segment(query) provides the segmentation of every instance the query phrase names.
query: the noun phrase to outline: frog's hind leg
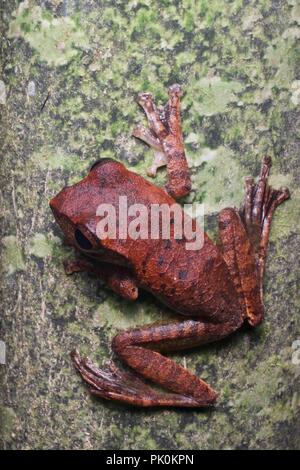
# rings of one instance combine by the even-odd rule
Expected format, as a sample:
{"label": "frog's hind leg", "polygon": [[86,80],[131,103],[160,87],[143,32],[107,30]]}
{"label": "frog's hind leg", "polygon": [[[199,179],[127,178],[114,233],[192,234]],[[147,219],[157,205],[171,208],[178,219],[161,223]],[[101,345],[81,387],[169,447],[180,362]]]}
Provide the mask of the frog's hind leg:
{"label": "frog's hind leg", "polygon": [[180,103],[181,89],[179,85],[172,85],[169,89],[169,99],[167,103],[164,107],[156,107],[151,93],[140,93],[138,97],[138,102],[144,110],[148,120],[149,130],[141,126],[137,126],[133,132],[134,136],[146,142],[149,146],[153,148],[155,153],[155,159],[148,173],[151,176],[155,176],[157,169],[162,166],[167,165],[168,179],[166,189],[169,194],[176,199],[186,195],[191,191],[191,183],[189,171],[184,149],[181,125],[180,112]]}
{"label": "frog's hind leg", "polygon": [[191,398],[170,393],[161,394],[156,392],[153,388],[148,385],[133,372],[129,371],[124,372],[117,368],[110,362],[108,369],[99,369],[87,358],[82,358],[76,350],[71,354],[74,365],[88,386],[91,394],[97,397],[116,401],[127,404],[144,407],[161,406],[195,407],[199,406],[197,402]]}
{"label": "frog's hind leg", "polygon": [[245,317],[252,326],[259,324],[263,320],[264,311],[263,302],[259,279],[258,272],[253,249],[244,225],[237,210],[233,208],[226,208],[221,211],[219,215],[219,235],[221,244],[221,248],[224,260],[226,263],[243,311]]}
{"label": "frog's hind leg", "polygon": [[243,205],[240,211],[232,208],[226,208],[219,213],[219,232],[223,256],[240,299],[241,304],[249,323],[254,326],[260,323],[264,317],[263,296],[263,276],[272,216],[277,206],[290,197],[287,188],[276,190],[268,186],[268,178],[272,160],[268,157],[264,157],[260,175],[257,183],[255,184],[253,178],[246,178],[245,185],[245,197]]}
{"label": "frog's hind leg", "polygon": [[271,166],[271,157],[265,156],[262,162],[261,171],[257,182],[255,185],[253,178],[249,177],[245,178],[245,195],[243,204],[241,209],[240,214],[253,249],[257,265],[259,280],[262,288],[262,284],[268,245],[270,231],[273,214],[279,205],[290,197],[289,189],[285,187],[278,189],[273,189],[268,183],[268,179]]}
{"label": "frog's hind leg", "polygon": [[[195,407],[205,407],[213,404],[216,400],[217,394],[208,384],[194,375],[186,369],[161,353],[167,351],[171,351],[193,347],[223,338],[240,327],[243,317],[235,317],[231,322],[223,324],[212,324],[194,320],[179,321],[167,324],[157,324],[122,332],[113,339],[113,349],[124,362],[135,371],[128,374],[115,369],[105,370],[98,369],[88,360],[82,359],[76,351],[71,354],[75,366],[89,387],[92,394],[103,398],[116,400],[121,402],[143,407],[156,406]],[[136,375],[136,373],[157,384],[171,392],[159,393]]]}

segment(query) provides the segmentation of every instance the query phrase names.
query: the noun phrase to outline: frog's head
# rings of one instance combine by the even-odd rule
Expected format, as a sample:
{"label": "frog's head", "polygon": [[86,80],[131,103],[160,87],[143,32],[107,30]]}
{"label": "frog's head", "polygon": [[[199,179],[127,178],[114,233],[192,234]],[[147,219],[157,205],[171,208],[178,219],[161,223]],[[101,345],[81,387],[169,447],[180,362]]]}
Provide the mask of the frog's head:
{"label": "frog's head", "polygon": [[56,196],[51,199],[49,203],[56,220],[64,234],[67,244],[72,245],[78,250],[86,254],[99,253],[102,249],[101,243],[96,234],[96,226],[97,218],[96,214],[98,205],[102,202],[110,202],[114,197],[114,186],[113,182],[117,180],[119,175],[122,171],[123,165],[111,159],[103,158],[94,163],[86,177],[74,185],[63,188]]}

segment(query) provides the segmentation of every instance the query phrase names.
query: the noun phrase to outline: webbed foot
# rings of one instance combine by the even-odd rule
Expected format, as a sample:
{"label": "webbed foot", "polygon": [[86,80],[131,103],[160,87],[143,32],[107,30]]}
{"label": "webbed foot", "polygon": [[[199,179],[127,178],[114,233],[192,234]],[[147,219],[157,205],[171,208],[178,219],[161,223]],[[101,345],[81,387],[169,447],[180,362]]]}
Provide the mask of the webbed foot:
{"label": "webbed foot", "polygon": [[260,278],[262,279],[263,275],[272,218],[275,211],[278,206],[290,197],[290,193],[288,188],[284,187],[277,189],[273,189],[268,183],[268,179],[270,172],[272,162],[270,156],[265,156],[263,159],[260,174],[257,183],[254,183],[253,177],[245,177],[245,195],[243,204],[240,211],[240,215],[245,227],[256,257]]}
{"label": "webbed foot", "polygon": [[119,369],[110,361],[107,369],[99,369],[87,358],[82,358],[78,352],[75,350],[70,354],[75,367],[88,386],[91,394],[101,398],[118,401],[126,404],[144,407],[167,406],[198,407],[199,403],[191,398],[170,393],[158,393],[151,387],[138,377],[135,373],[128,371],[124,372]]}

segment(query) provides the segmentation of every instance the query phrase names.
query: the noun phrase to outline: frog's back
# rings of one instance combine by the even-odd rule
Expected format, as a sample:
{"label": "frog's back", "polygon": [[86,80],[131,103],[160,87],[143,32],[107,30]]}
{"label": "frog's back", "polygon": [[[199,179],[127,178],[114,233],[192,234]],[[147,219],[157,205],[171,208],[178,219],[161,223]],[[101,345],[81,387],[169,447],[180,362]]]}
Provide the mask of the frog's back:
{"label": "frog's back", "polygon": [[[101,203],[113,205],[118,222],[124,208],[120,206],[120,200],[126,200],[127,210],[137,203],[147,211],[148,229],[147,236],[143,238],[133,239],[128,232],[125,238],[120,236],[117,230],[117,237],[100,241],[101,246],[111,252],[117,253],[135,273],[139,285],[150,292],[168,306],[181,314],[196,317],[208,318],[212,321],[223,321],[230,316],[232,311],[240,310],[240,304],[232,281],[225,262],[220,251],[193,220],[192,232],[197,232],[197,239],[202,246],[191,250],[191,243],[184,236],[180,239],[175,239],[174,230],[172,223],[172,211],[170,211],[170,236],[166,239],[162,239],[160,228],[158,239],[153,238],[151,228],[151,212],[154,207],[176,207],[186,219],[191,222],[191,218],[183,212],[179,204],[162,189],[151,183],[139,175],[126,169],[122,163],[110,161],[95,167],[86,178],[79,183],[63,190],[72,192],[71,200],[76,201],[73,212],[69,215],[76,226],[78,216],[81,221],[97,237],[97,224],[100,219],[96,214]],[[134,217],[128,216],[127,222],[128,228]]]}
{"label": "frog's back", "polygon": [[187,250],[185,240],[161,240],[153,246],[149,243],[142,252],[135,246],[133,263],[138,282],[143,288],[149,291],[172,309],[184,315],[192,317],[199,317],[213,321],[224,321],[231,315],[232,311],[240,312],[241,308],[229,271],[219,250],[204,233],[204,242],[201,250]]}

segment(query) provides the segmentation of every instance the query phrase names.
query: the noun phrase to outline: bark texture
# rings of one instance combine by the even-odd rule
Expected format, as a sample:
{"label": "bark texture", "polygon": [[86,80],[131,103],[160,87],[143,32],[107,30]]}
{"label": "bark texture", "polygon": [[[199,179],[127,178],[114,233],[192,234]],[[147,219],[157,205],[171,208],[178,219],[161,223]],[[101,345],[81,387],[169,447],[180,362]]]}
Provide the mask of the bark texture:
{"label": "bark texture", "polygon": [[[299,65],[300,9],[297,0],[207,0],[114,1],[78,0],[16,1],[2,2],[0,100],[2,118],[1,145],[1,295],[0,340],[6,343],[6,365],[0,365],[0,441],[4,449],[153,449],[300,448],[300,403],[299,324],[299,299],[296,288],[299,271],[299,133],[300,78]],[[245,328],[223,342],[172,356],[221,392],[216,410],[141,410],[91,398],[71,363],[69,352],[76,346],[100,365],[110,357],[110,341],[119,330],[171,317],[171,313],[147,294],[133,304],[127,303],[84,274],[66,277],[61,261],[69,254],[47,203],[63,186],[78,181],[99,157],[114,157],[145,177],[152,161],[152,151],[129,135],[143,117],[134,100],[138,93],[147,90],[152,92],[157,102],[166,102],[165,90],[171,83],[181,83],[183,90],[182,117],[187,157],[192,170],[193,189],[186,202],[204,202],[207,215],[205,228],[212,237],[216,232],[216,213],[222,208],[241,204],[244,175],[258,175],[262,154],[270,154],[273,160],[271,185],[290,187],[292,197],[275,214],[266,269],[265,284],[266,320],[258,329]],[[158,173],[157,183],[163,186],[165,174],[163,170]]]}

